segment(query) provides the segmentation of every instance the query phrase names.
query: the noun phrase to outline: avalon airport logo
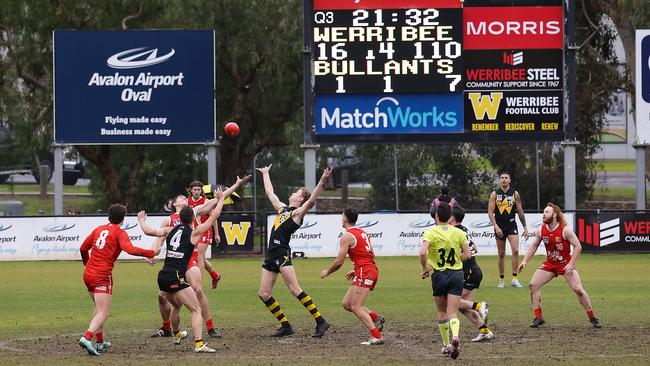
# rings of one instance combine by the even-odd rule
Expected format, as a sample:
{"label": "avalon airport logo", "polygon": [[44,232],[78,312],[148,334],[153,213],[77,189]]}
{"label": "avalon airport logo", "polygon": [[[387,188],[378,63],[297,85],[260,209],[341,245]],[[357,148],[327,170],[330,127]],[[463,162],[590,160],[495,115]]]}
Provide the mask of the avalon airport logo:
{"label": "avalon airport logo", "polygon": [[76,225],[74,224],[65,223],[61,224],[52,224],[44,227],[43,230],[47,232],[56,232],[68,230],[74,227]]}
{"label": "avalon airport logo", "polygon": [[10,229],[12,226],[11,224],[7,225],[3,224],[0,224],[0,232]]}
{"label": "avalon airport logo", "polygon": [[316,225],[319,222],[317,221],[311,221],[305,220],[301,226],[300,226],[298,230],[306,229]]}
{"label": "avalon airport logo", "polygon": [[134,223],[124,222],[121,227],[122,230],[129,230],[137,226],[139,224]]}
{"label": "avalon airport logo", "polygon": [[175,54],[175,50],[172,48],[170,52],[162,56],[158,56],[158,48],[148,49],[148,47],[140,47],[119,52],[111,56],[107,60],[107,65],[112,68],[119,69],[130,69],[151,66],[167,61],[169,59]]}

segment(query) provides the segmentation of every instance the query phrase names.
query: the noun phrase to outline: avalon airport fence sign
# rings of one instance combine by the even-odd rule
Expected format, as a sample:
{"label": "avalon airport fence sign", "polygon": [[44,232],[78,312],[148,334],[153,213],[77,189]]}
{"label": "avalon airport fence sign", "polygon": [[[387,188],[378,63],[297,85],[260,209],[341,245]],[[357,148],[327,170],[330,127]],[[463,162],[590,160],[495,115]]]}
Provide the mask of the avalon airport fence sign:
{"label": "avalon airport fence sign", "polygon": [[[0,216],[0,261],[72,260],[81,260],[79,249],[81,244],[96,227],[107,223],[107,217],[73,216],[43,217],[10,217]],[[219,221],[219,226],[221,238],[221,247],[226,251],[253,251],[254,221],[251,215],[224,214]],[[134,246],[145,248],[150,248],[157,238],[147,236],[142,232],[136,216],[126,216],[122,227],[127,233]],[[147,223],[153,227],[159,227],[167,216],[148,216]],[[142,259],[122,252],[118,259]],[[165,256],[164,248],[157,258],[162,260]],[[206,256],[211,257],[211,251],[207,251]]]}
{"label": "avalon airport fence sign", "polygon": [[[107,223],[106,217],[74,216],[42,217],[0,217],[0,261],[80,260],[79,248],[84,239],[98,226]],[[584,251],[605,252],[650,252],[650,214],[630,212],[581,212],[565,214],[568,224],[575,232],[582,245]],[[435,225],[428,213],[361,213],[356,225],[367,232],[376,256],[418,256],[424,232]],[[344,232],[341,226],[341,213],[333,214],[306,214],[301,226],[292,236],[290,244],[293,252],[300,252],[307,257],[335,257],[338,253],[340,239]],[[253,251],[253,239],[256,222],[252,215],[227,213],[218,221],[223,251]],[[493,228],[485,213],[468,213],[463,221],[478,249],[478,255],[497,255],[497,251]],[[146,236],[140,229],[136,216],[127,216],[122,226],[135,246],[149,249],[156,238]],[[525,241],[522,225],[518,222],[520,240],[519,254],[525,253],[542,224],[542,214],[530,213],[525,215],[529,231],[529,239]],[[149,216],[147,221],[150,226],[158,228],[167,216]],[[272,227],[276,215],[268,215],[266,221],[267,229]],[[140,259],[123,252],[118,259]],[[543,242],[535,254],[546,255]],[[267,230],[265,246],[268,242],[270,230]],[[163,251],[157,258],[165,258]]]}
{"label": "avalon airport fence sign", "polygon": [[118,31],[88,31],[56,30],[54,34],[54,60],[55,108],[54,141],[61,144],[172,144],[212,142],[216,140],[215,119],[215,73],[214,30],[140,30]]}
{"label": "avalon airport fence sign", "polygon": [[321,143],[370,142],[527,141],[556,141],[564,138],[564,71],[564,17],[562,0],[531,0],[523,2],[492,0],[313,0],[312,18],[305,21],[306,33],[312,35],[312,66],[305,76],[305,83],[312,86],[313,114],[307,129],[312,132],[314,141]]}

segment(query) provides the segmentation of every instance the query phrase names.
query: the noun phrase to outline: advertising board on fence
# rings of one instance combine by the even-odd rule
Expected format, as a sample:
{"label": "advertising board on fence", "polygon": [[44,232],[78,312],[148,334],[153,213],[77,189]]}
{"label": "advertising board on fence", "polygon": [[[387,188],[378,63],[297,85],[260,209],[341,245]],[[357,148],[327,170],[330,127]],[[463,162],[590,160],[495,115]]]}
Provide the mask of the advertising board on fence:
{"label": "advertising board on fence", "polygon": [[221,250],[228,251],[253,251],[254,235],[254,215],[238,214],[236,215],[224,213],[219,217],[219,235],[221,239],[220,246]]}
{"label": "advertising board on fence", "polygon": [[[81,260],[79,249],[80,245],[95,228],[108,222],[107,217],[90,217],[69,216],[65,217],[0,217],[0,261],[71,260]],[[130,239],[135,246],[146,248],[150,248],[156,238],[146,236],[140,228],[136,216],[127,216],[122,227],[128,234]],[[147,220],[148,224],[153,227],[160,227],[165,216],[150,216]],[[139,259],[123,252],[118,259]],[[164,250],[157,256],[164,259]]]}
{"label": "advertising board on fence", "polygon": [[215,123],[214,30],[140,30],[118,31],[72,31],[56,30],[54,34],[54,100],[55,104],[54,137],[55,142],[69,144],[93,144],[204,143],[215,140]]}
{"label": "advertising board on fence", "polygon": [[[360,214],[356,225],[366,231],[377,256],[417,256],[421,245],[422,237],[425,231],[433,226],[434,222],[428,213],[416,214],[388,214],[375,213],[371,214]],[[293,252],[302,252],[308,257],[336,257],[340,238],[343,233],[340,214],[326,214],[324,215],[308,215],[304,218],[302,226],[292,235],[291,246]],[[496,255],[497,251],[493,228],[485,213],[479,214],[466,214],[463,224],[471,231],[472,238],[478,247],[479,255]],[[523,227],[519,226],[519,231],[522,237],[520,241],[520,255],[525,252],[542,223],[542,214],[526,214],[530,238],[526,242],[523,237]],[[267,216],[267,227],[272,227],[275,216]],[[571,226],[573,222],[573,214],[565,214]],[[545,254],[544,246],[540,245],[537,254]],[[270,235],[270,229],[267,234],[267,242]]]}
{"label": "advertising board on fence", "polygon": [[576,214],[577,227],[576,234],[583,245],[583,250],[588,251],[602,252],[613,251],[617,252],[624,251],[629,251],[646,252],[650,251],[650,214],[646,213],[622,212],[601,212],[599,213],[590,212]]}

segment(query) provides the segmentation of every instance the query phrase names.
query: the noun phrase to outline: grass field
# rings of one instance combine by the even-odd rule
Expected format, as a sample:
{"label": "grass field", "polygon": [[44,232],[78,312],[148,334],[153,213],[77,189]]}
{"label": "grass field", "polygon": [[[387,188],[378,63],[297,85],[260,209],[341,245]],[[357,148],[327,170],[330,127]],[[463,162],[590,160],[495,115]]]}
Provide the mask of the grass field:
{"label": "grass field", "polygon": [[[453,362],[440,355],[440,340],[434,320],[435,312],[428,281],[419,280],[419,262],[413,257],[380,257],[377,262],[380,269],[380,282],[368,301],[368,306],[386,316],[385,345],[370,348],[357,345],[368,336],[354,316],[340,308],[340,301],[348,286],[343,277],[349,263],[330,278],[322,281],[317,275],[332,259],[307,259],[294,261],[303,289],[313,297],[321,312],[334,325],[323,339],[312,339],[313,321],[279,280],[274,295],[283,307],[297,334],[280,340],[268,337],[277,323],[257,297],[261,259],[212,259],[223,278],[217,290],[207,290],[215,323],[224,332],[224,338],[207,342],[219,352],[209,355],[192,353],[192,341],[173,347],[169,339],[149,339],[149,334],[160,326],[156,297],[156,277],[160,264],[154,267],[138,262],[117,263],[114,273],[115,287],[111,315],[105,326],[105,334],[115,347],[98,358],[91,358],[75,344],[87,327],[92,314],[92,307],[82,281],[82,262],[0,262],[0,295],[0,364],[156,364],[178,362],[236,364],[388,364],[430,364],[434,362]],[[650,327],[650,312],[645,310],[649,300],[650,277],[646,276],[650,255],[585,254],[577,264],[584,284],[605,327],[599,330],[592,328],[576,298],[562,279],[555,279],[543,289],[543,308],[547,324],[537,330],[527,327],[533,318],[527,289],[496,289],[496,257],[479,257],[485,277],[477,298],[490,302],[490,325],[497,338],[489,343],[473,344],[468,341],[476,332],[465,318],[461,317],[462,352],[458,362],[465,364],[548,364],[648,364],[650,360],[647,338]],[[538,256],[519,279],[526,283],[542,258]],[[182,325],[188,327],[189,313],[183,310]]]}

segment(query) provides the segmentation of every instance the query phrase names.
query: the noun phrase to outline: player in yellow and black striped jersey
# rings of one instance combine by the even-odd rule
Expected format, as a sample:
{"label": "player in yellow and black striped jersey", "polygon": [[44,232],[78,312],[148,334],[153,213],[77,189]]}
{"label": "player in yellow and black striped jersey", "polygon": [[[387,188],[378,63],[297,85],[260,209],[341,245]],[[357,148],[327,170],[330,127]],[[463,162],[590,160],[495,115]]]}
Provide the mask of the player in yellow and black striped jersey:
{"label": "player in yellow and black striped jersey", "polygon": [[293,329],[279,304],[272,295],[272,290],[279,273],[282,277],[289,290],[311,314],[316,322],[316,329],[313,337],[322,337],[330,325],[320,313],[311,297],[304,292],[299,285],[295,271],[292,265],[290,242],[291,236],[301,226],[304,216],[314,204],[324,185],[331,175],[331,168],[326,168],[312,195],[304,186],[289,196],[289,205],[282,203],[274,193],[269,172],[272,165],[257,169],[262,173],[265,191],[273,206],[278,212],[274,221],[262,269],[259,296],[262,301],[275,318],[280,322],[281,326],[272,336],[277,337],[283,337],[294,333]]}
{"label": "player in yellow and black striped jersey", "polygon": [[528,233],[526,221],[519,193],[510,186],[511,180],[511,174],[507,171],[502,171],[500,174],[501,187],[492,192],[490,195],[488,206],[488,215],[495,231],[495,236],[498,252],[498,264],[500,279],[498,286],[500,288],[504,288],[505,254],[505,243],[507,239],[510,244],[511,252],[512,277],[511,286],[518,288],[522,287],[517,278],[519,239],[515,214],[516,212],[524,228],[524,236],[527,241]]}

